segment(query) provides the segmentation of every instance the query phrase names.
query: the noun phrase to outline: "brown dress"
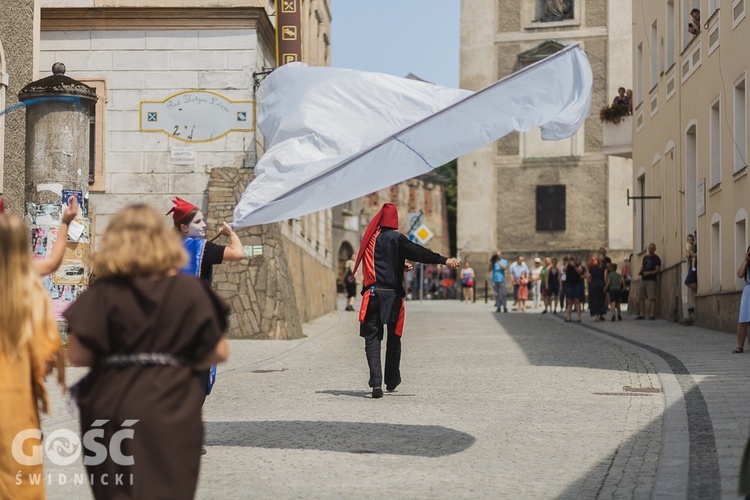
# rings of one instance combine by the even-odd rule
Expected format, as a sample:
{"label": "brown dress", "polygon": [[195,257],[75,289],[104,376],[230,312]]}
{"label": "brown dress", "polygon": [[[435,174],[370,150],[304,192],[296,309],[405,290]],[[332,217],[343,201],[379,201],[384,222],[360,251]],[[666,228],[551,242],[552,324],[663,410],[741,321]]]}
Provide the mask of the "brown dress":
{"label": "brown dress", "polygon": [[[71,332],[82,345],[93,351],[99,361],[116,354],[162,353],[184,358],[185,363],[175,366],[156,365],[115,368],[93,367],[90,385],[83,386],[79,398],[82,436],[92,429],[103,429],[104,437],[96,440],[111,449],[104,462],[97,465],[86,464],[87,472],[93,475],[92,489],[96,498],[193,499],[197,484],[203,435],[201,412],[204,390],[199,372],[189,366],[213,351],[226,328],[229,307],[205,285],[193,277],[178,275],[153,279],[101,279],[93,283],[65,313]],[[122,457],[118,460],[112,455],[110,442],[114,433],[126,428],[133,431],[132,438],[122,439]],[[133,465],[122,464],[132,455]],[[91,451],[85,451],[88,458],[96,455]]]}

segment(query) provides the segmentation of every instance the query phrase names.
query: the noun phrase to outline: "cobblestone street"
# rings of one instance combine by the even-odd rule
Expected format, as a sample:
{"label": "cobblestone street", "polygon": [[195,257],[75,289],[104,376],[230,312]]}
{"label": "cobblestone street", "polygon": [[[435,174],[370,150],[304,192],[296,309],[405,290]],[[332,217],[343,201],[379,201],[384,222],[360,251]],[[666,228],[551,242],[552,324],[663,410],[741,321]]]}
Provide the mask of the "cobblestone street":
{"label": "cobblestone street", "polygon": [[[218,383],[204,408],[207,453],[203,458],[198,498],[337,498],[397,496],[403,498],[561,498],[736,497],[737,472],[748,429],[750,390],[745,378],[750,357],[729,354],[735,340],[731,335],[663,322],[634,322],[631,315],[617,323],[564,323],[560,316],[531,313],[496,314],[489,305],[442,301],[408,302],[402,359],[402,386],[378,401],[371,399],[367,384],[367,368],[355,313],[335,312],[304,326],[307,337],[297,341],[232,341],[231,361],[220,368]],[[50,498],[89,498],[88,486],[53,482],[48,488]],[[77,429],[58,397],[52,415],[42,424],[46,432],[62,427]],[[55,467],[47,462],[47,472],[70,476],[83,471],[82,466]]]}

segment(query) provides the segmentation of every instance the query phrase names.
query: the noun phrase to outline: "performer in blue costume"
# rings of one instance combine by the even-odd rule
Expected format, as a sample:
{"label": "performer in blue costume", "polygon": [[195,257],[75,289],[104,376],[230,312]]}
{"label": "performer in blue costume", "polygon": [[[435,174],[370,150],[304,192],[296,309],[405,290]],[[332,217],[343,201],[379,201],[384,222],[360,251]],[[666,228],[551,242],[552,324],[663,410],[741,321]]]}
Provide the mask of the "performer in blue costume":
{"label": "performer in blue costume", "polygon": [[[202,212],[194,205],[176,196],[173,202],[174,206],[166,215],[172,215],[175,228],[182,237],[184,246],[188,253],[188,263],[180,272],[198,277],[210,286],[212,279],[213,265],[220,264],[225,261],[241,261],[244,257],[244,251],[241,241],[238,236],[225,221],[218,234],[229,236],[230,240],[230,246],[224,246],[215,244],[206,240],[206,224]],[[210,394],[216,375],[216,366],[212,366],[211,370],[205,372],[206,384],[206,395]]]}

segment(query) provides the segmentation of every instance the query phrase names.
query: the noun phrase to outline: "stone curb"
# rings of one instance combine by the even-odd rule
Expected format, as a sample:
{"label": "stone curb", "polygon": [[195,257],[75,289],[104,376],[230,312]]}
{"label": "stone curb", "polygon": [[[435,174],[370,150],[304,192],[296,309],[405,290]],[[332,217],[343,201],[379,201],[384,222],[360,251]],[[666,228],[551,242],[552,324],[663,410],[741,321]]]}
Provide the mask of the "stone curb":
{"label": "stone curb", "polygon": [[653,498],[688,498],[690,443],[688,425],[687,410],[682,389],[673,371],[665,359],[653,352],[627,341],[614,337],[609,333],[586,324],[575,324],[582,327],[589,333],[602,339],[627,348],[649,360],[654,366],[661,382],[665,404],[665,410],[663,432],[663,445],[660,457],[657,475],[653,491]]}

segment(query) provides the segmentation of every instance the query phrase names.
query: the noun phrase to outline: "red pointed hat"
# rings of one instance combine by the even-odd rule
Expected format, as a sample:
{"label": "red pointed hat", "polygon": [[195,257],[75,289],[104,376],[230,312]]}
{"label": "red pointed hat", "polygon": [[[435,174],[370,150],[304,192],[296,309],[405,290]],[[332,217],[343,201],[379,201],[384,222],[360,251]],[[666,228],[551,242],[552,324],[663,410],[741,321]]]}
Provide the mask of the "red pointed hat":
{"label": "red pointed hat", "polygon": [[175,224],[179,221],[183,219],[192,211],[197,209],[196,206],[178,197],[174,197],[176,198],[171,202],[175,205],[164,215],[168,215],[172,214],[173,220]]}
{"label": "red pointed hat", "polygon": [[4,200],[2,199],[0,199],[0,213],[3,213],[4,211]]}
{"label": "red pointed hat", "polygon": [[365,250],[374,234],[379,227],[382,227],[394,229],[398,229],[398,212],[396,206],[390,203],[385,203],[377,214],[373,218],[369,224],[364,234],[352,274],[356,273],[356,271],[364,255]]}

